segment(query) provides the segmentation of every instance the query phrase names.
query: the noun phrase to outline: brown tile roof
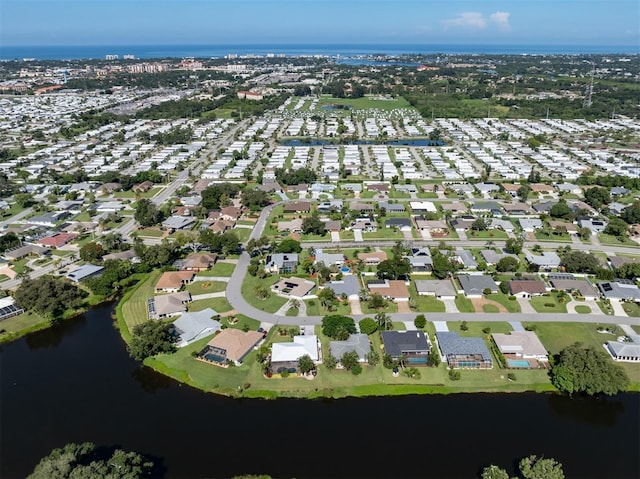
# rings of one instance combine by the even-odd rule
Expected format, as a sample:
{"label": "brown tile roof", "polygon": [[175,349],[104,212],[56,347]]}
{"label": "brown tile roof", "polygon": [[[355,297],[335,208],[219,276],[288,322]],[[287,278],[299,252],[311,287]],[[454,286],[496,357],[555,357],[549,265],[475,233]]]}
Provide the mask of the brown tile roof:
{"label": "brown tile roof", "polygon": [[516,294],[521,292],[525,292],[531,294],[542,294],[546,293],[545,283],[541,281],[529,280],[510,280],[509,285],[511,294]]}
{"label": "brown tile roof", "polygon": [[156,290],[173,289],[179,289],[183,284],[187,284],[193,281],[194,276],[195,278],[195,273],[191,271],[169,271],[163,273],[156,284],[155,288]]}
{"label": "brown tile roof", "polygon": [[383,261],[388,259],[386,252],[382,251],[377,252],[371,252],[367,253],[365,252],[358,253],[357,257],[362,260],[366,262],[376,261]]}
{"label": "brown tile roof", "polygon": [[407,286],[403,280],[388,280],[385,285],[372,286],[371,284],[368,284],[370,293],[378,293],[385,297],[396,299],[402,299],[409,298],[410,294]]}
{"label": "brown tile roof", "polygon": [[228,328],[222,330],[210,341],[207,344],[211,346],[225,350],[227,358],[240,363],[246,354],[264,337],[262,333],[255,331],[250,331],[244,332],[237,329]]}
{"label": "brown tile roof", "polygon": [[215,263],[217,259],[217,255],[214,253],[190,253],[184,260],[183,269],[206,269],[210,267]]}

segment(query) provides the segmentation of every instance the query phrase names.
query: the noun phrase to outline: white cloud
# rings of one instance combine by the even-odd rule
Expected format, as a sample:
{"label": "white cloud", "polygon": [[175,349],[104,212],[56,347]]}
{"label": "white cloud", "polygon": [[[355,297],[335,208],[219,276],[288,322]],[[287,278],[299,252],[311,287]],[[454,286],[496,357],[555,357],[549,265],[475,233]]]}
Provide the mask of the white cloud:
{"label": "white cloud", "polygon": [[487,21],[481,13],[477,12],[463,12],[458,14],[458,16],[454,18],[445,20],[443,22],[445,28],[452,27],[470,28],[477,29],[484,29],[487,25]]}
{"label": "white cloud", "polygon": [[498,11],[491,14],[490,17],[491,21],[498,26],[499,29],[506,31],[510,31],[511,29],[509,22],[510,12],[502,12]]}

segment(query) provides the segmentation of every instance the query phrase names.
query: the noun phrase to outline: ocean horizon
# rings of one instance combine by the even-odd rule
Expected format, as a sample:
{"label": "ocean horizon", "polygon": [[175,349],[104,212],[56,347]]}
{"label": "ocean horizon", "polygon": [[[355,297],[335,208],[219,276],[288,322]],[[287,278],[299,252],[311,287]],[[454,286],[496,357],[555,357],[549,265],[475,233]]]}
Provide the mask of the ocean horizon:
{"label": "ocean horizon", "polygon": [[417,54],[427,55],[440,54],[477,54],[498,55],[502,54],[531,55],[574,55],[597,54],[639,54],[638,47],[629,45],[493,45],[468,44],[220,44],[216,45],[57,45],[48,45],[0,46],[0,60],[62,60],[105,59],[106,55],[116,55],[121,59],[127,54],[139,59],[180,58],[190,57],[199,58],[223,58],[228,55],[247,56],[283,55],[287,57],[310,56],[347,57],[380,54],[395,56]]}

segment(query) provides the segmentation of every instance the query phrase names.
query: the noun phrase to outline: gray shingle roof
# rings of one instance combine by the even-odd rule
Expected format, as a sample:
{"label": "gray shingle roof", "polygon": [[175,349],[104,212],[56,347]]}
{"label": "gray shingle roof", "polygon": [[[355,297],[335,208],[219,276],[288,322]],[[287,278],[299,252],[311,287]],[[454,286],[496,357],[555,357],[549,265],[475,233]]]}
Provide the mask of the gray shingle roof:
{"label": "gray shingle roof", "polygon": [[445,356],[452,355],[459,355],[463,356],[468,355],[481,355],[484,360],[492,360],[491,355],[483,339],[478,337],[460,337],[457,332],[444,332],[440,331],[435,333],[440,349]]}
{"label": "gray shingle roof", "polygon": [[409,331],[381,331],[385,352],[393,357],[398,357],[405,353],[428,353],[430,349],[430,345],[423,331],[417,330]]}

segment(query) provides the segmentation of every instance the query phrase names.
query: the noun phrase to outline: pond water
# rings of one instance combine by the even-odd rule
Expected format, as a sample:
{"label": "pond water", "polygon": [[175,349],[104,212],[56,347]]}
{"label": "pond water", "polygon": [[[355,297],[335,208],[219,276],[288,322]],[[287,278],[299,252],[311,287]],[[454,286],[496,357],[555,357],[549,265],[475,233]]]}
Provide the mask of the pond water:
{"label": "pond water", "polygon": [[41,457],[69,442],[91,441],[101,446],[117,446],[147,454],[161,460],[168,478],[225,478],[241,474],[268,474],[275,478],[475,478],[486,464],[497,464],[515,475],[515,461],[531,453],[555,458],[563,464],[566,478],[594,478],[637,479],[640,475],[640,394],[624,394],[613,398],[576,400],[555,395],[531,394],[464,394],[444,396],[411,396],[322,400],[237,400],[206,393],[182,385],[131,360],[111,320],[112,305],[102,305],[82,316],[0,347],[0,476],[4,479],[25,478]]}

